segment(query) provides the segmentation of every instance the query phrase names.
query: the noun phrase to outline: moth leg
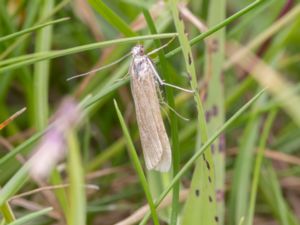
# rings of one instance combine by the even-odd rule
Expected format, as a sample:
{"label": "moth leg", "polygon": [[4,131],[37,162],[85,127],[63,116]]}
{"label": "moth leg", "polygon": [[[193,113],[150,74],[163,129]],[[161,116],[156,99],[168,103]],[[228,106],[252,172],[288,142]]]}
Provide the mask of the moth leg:
{"label": "moth leg", "polygon": [[162,101],[161,104],[162,104],[168,109],[171,111],[181,119],[185,121],[190,121],[190,120],[179,113],[173,108],[164,101]]}
{"label": "moth leg", "polygon": [[163,111],[166,115],[168,119],[169,123],[170,121],[166,108],[167,109],[169,109],[171,111],[181,119],[185,121],[189,121],[189,119],[183,116],[179,113],[173,108],[168,104],[167,104],[162,95],[162,91],[157,87],[157,91],[159,100],[159,104],[160,102],[161,106],[165,106],[166,107],[161,107]]}
{"label": "moth leg", "polygon": [[183,88],[172,84],[167,83],[163,81],[161,84],[162,85],[171,87],[175,89],[183,91],[189,93],[194,93],[194,91],[192,90]]}
{"label": "moth leg", "polygon": [[173,88],[176,89],[189,93],[194,93],[194,91],[192,90],[187,89],[171,84],[165,82],[161,79],[154,66],[152,62],[148,57],[147,60],[151,68],[153,73],[154,73],[155,77],[160,85],[168,86]]}

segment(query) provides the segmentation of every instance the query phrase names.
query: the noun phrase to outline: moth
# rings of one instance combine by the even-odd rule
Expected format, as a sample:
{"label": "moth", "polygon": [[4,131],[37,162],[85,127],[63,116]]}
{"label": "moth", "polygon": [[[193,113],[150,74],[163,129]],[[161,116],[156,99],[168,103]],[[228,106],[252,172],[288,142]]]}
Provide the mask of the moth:
{"label": "moth", "polygon": [[171,168],[172,156],[170,144],[165,128],[160,110],[159,98],[157,94],[156,81],[160,84],[164,84],[156,71],[150,58],[144,53],[144,49],[142,45],[138,45],[132,48],[132,60],[129,71],[131,78],[131,90],[134,102],[138,127],[146,166],[148,170],[155,170],[163,172],[166,172]]}
{"label": "moth", "polygon": [[109,67],[123,60],[130,54],[132,55],[132,60],[129,69],[129,73],[131,77],[131,90],[134,102],[137,120],[144,157],[147,169],[163,172],[169,171],[172,161],[172,154],[169,140],[165,128],[160,110],[160,105],[157,90],[157,84],[167,86],[191,93],[195,93],[193,91],[170,84],[163,81],[158,74],[149,56],[150,55],[158,51],[168,45],[172,40],[170,42],[147,54],[145,54],[143,45],[137,45],[127,54],[113,63],[107,65],[88,72],[71,77],[66,80],[69,80],[90,74],[90,73],[99,71]]}

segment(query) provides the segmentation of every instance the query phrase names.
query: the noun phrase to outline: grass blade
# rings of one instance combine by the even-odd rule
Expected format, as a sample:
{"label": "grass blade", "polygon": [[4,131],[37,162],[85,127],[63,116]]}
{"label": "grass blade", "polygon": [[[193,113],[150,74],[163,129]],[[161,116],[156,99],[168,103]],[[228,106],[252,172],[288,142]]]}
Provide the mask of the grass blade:
{"label": "grass blade", "polygon": [[6,41],[23,35],[38,30],[47,26],[54,25],[54,24],[63,22],[67,20],[69,20],[69,18],[62,18],[60,19],[54,20],[49,22],[38,25],[22,30],[0,38],[0,42]]}
{"label": "grass blade", "polygon": [[[34,65],[34,87],[33,85],[35,91],[34,96],[34,107],[35,127],[39,130],[41,130],[47,126],[48,114],[48,86],[50,65],[50,61],[42,61],[44,62],[39,62]],[[52,26],[47,26],[49,27],[44,28],[37,32],[36,45],[35,52],[40,52],[47,51],[51,49],[52,34]],[[50,0],[45,2],[40,3],[42,8],[40,13],[40,17],[51,12],[54,5],[54,0]]]}
{"label": "grass blade", "polygon": [[101,0],[89,0],[89,2],[97,12],[107,20],[112,25],[116,28],[127,37],[131,37],[136,36],[136,33],[129,27],[125,21],[124,21],[113,11]]}
{"label": "grass blade", "polygon": [[[102,48],[117,44],[124,44],[135,43],[139,41],[154,39],[158,39],[171,38],[178,35],[175,33],[164,33],[166,34],[149,35],[132,37],[128,38],[124,38],[107,41],[96,43],[89,44],[62,50],[51,52],[48,54],[43,55],[39,57],[35,57],[34,59],[25,60],[14,64],[2,67],[0,67],[0,73],[21,67],[22,66],[29,65],[40,61],[45,60],[51,59],[68,55],[82,52],[90,50],[94,50],[100,48]],[[5,60],[1,63],[5,64]]]}
{"label": "grass blade", "polygon": [[69,213],[67,217],[69,224],[84,225],[86,224],[86,205],[85,188],[83,167],[82,165],[78,140],[73,130],[68,132],[67,139],[69,152],[68,153],[68,172],[70,181],[69,194],[69,202],[70,200],[69,209]]}
{"label": "grass blade", "polygon": [[11,223],[8,224],[10,225],[23,225],[33,221],[34,220],[38,217],[45,215],[51,211],[53,209],[50,207],[48,208],[46,208],[32,213],[28,214],[27,215],[23,217],[18,219]]}
{"label": "grass blade", "polygon": [[[205,77],[204,79],[208,88],[204,94],[206,96],[206,100],[204,100],[204,107],[206,111],[207,119],[207,131],[209,136],[220,126],[224,123],[225,119],[224,95],[224,80],[223,67],[225,43],[225,29],[220,29],[220,30],[209,36],[205,43],[205,52],[204,71]],[[225,135],[221,135],[211,146],[212,153],[215,167],[215,186],[217,210],[218,225],[224,224],[225,207],[224,199],[225,187]],[[221,22],[225,19],[226,5],[224,0],[218,1],[210,1],[208,13],[208,27],[212,27]]]}
{"label": "grass blade", "polygon": [[117,113],[122,129],[126,139],[127,145],[127,147],[129,151],[130,157],[132,161],[136,171],[139,177],[141,184],[143,188],[150,208],[153,221],[155,225],[159,225],[158,217],[156,211],[153,201],[148,184],[141,165],[137,154],[131,138],[128,130],[123,117],[120,111],[116,101],[114,101],[114,103]]}
{"label": "grass blade", "polygon": [[259,179],[261,168],[262,163],[264,155],[264,151],[266,147],[266,143],[270,133],[271,127],[276,116],[277,110],[278,109],[275,109],[270,112],[265,122],[263,130],[261,135],[259,147],[255,162],[254,169],[253,179],[252,184],[250,200],[247,218],[246,219],[245,224],[250,225],[254,224],[253,223],[254,215],[255,204]]}

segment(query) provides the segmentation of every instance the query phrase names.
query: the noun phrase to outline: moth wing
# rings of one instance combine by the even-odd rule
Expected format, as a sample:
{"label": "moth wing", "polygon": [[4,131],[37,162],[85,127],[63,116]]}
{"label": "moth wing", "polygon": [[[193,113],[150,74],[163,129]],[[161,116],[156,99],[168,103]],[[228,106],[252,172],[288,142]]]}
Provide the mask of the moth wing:
{"label": "moth wing", "polygon": [[169,170],[171,165],[171,150],[169,140],[165,130],[163,120],[161,115],[160,108],[153,75],[149,69],[149,74],[144,74],[145,76],[139,79],[138,77],[132,75],[131,84],[132,88],[131,89],[134,100],[136,112],[137,121],[139,129],[142,146],[147,169],[152,170],[152,169],[160,171],[165,172]]}

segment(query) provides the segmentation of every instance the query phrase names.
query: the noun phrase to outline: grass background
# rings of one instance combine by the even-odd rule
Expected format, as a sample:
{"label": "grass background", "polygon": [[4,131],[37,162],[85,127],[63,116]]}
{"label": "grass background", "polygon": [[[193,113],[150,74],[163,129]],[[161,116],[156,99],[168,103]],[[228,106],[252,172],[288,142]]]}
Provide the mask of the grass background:
{"label": "grass background", "polygon": [[[0,5],[0,121],[4,121],[23,107],[28,108],[25,112],[1,130],[0,143],[0,204],[1,224],[188,224],[299,224],[300,213],[299,180],[300,113],[299,82],[299,38],[300,6],[297,0],[273,0],[239,1],[233,0],[147,1],[125,0],[119,1],[83,0],[65,1],[3,0]],[[155,55],[151,56],[162,78],[168,83],[195,90],[195,94],[186,93],[167,87],[162,87],[162,94],[166,103],[190,121],[183,121],[172,111],[162,105],[162,113],[172,146],[173,162],[172,171],[163,174],[146,170],[144,164],[127,74],[130,63],[130,57],[106,69],[82,78],[66,82],[67,78],[109,64],[127,54],[136,43],[143,43],[148,52],[168,42],[174,36],[174,41]],[[50,132],[56,126],[51,123],[60,103],[68,96],[72,96],[80,105],[85,115],[83,119],[78,115],[80,126],[68,128],[61,137],[68,153],[47,179],[36,179],[30,176],[27,161],[45,133]],[[150,210],[141,207],[149,203]]]}

